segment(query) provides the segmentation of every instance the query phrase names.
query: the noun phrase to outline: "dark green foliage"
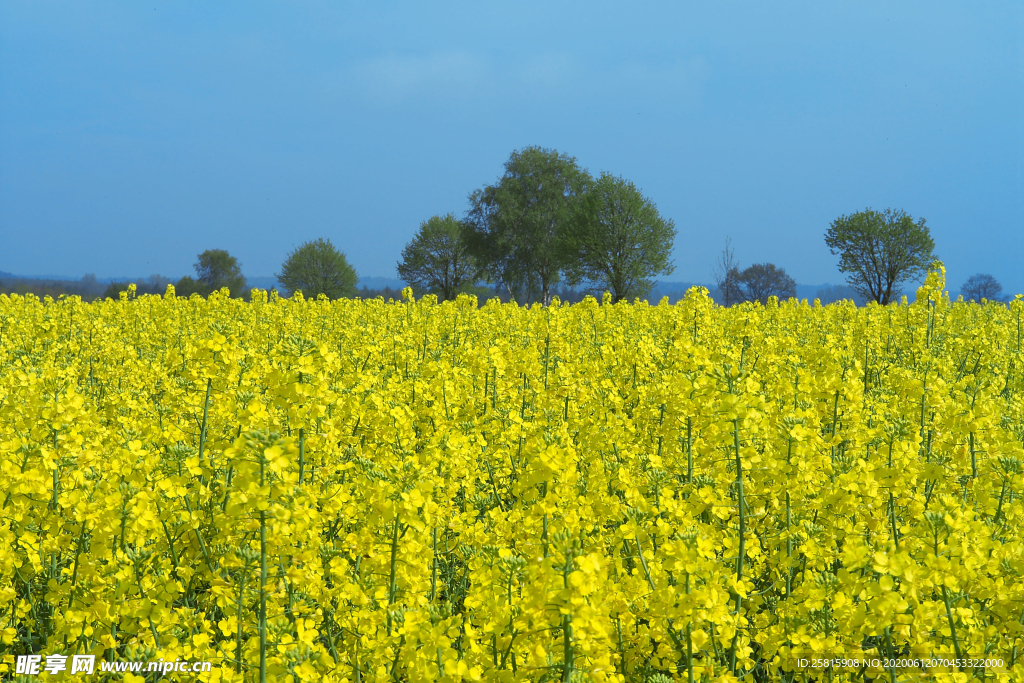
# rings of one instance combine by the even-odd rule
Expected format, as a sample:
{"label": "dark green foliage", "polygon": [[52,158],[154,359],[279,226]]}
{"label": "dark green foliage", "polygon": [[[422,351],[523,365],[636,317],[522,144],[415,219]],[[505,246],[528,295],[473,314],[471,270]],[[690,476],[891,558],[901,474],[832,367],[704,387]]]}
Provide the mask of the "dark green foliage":
{"label": "dark green foliage", "polygon": [[674,269],[669,261],[676,232],[673,222],[662,218],[653,202],[643,196],[632,182],[603,172],[599,179],[589,187],[577,205],[577,212],[564,247],[568,278],[572,283],[589,282],[599,290],[610,292],[614,301],[648,296],[653,284],[652,277],[659,274],[669,275]]}
{"label": "dark green foliage", "polygon": [[292,252],[282,265],[281,273],[276,275],[279,282],[290,292],[301,291],[305,298],[314,298],[322,294],[332,299],[356,296],[358,276],[356,272],[348,262],[344,254],[338,251],[329,240],[321,238],[313,241],[306,242]]}
{"label": "dark green foliage", "polygon": [[359,298],[368,300],[369,299],[382,298],[386,300],[402,301],[402,291],[386,286],[382,288],[371,288],[364,286],[358,290],[357,295]]}
{"label": "dark green foliage", "polygon": [[125,282],[111,282],[105,289],[101,297],[105,299],[108,298],[116,300],[119,299],[121,291],[127,291],[129,283]]}
{"label": "dark green foliage", "polygon": [[[201,286],[199,293],[204,295],[222,288],[228,288],[232,297],[241,296],[245,288],[245,279],[241,272],[237,259],[224,250],[218,249],[204,251],[198,256],[198,260],[194,265],[197,275],[196,279]],[[187,287],[191,286],[184,277],[179,283]]]}
{"label": "dark green foliage", "polygon": [[175,285],[175,295],[181,297],[188,297],[195,293],[201,296],[208,296],[211,290],[205,283],[196,280],[190,276],[183,276]]}
{"label": "dark green foliage", "polygon": [[407,244],[402,253],[402,258],[397,267],[398,275],[418,293],[435,293],[443,300],[453,299],[461,292],[470,290],[482,274],[476,259],[470,253],[459,221],[451,213],[444,216],[434,216],[422,223],[413,240]]}
{"label": "dark green foliage", "polygon": [[569,265],[567,239],[579,199],[592,181],[572,157],[539,147],[528,147],[513,153],[505,165],[505,172],[495,185],[485,187],[472,193],[465,228],[466,241],[489,281],[497,283],[511,295],[527,302],[537,299],[549,304],[554,289]]}
{"label": "dark green foliage", "polygon": [[849,285],[867,299],[887,305],[901,290],[899,286],[922,275],[934,258],[934,242],[923,218],[916,222],[902,210],[875,211],[870,209],[836,219],[826,232],[826,243],[834,255],[840,255],[840,271],[846,273]]}
{"label": "dark green foliage", "polygon": [[796,284],[792,277],[788,276],[783,269],[769,263],[753,264],[733,277],[741,290],[743,301],[757,301],[764,305],[770,297],[774,296],[781,300],[796,297]]}

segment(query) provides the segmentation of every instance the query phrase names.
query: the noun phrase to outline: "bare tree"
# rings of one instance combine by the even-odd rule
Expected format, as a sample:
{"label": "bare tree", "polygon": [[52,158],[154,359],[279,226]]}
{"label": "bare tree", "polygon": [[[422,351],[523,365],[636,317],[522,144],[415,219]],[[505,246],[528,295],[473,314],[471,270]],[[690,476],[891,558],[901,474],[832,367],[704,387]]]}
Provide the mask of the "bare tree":
{"label": "bare tree", "polygon": [[961,293],[966,301],[981,301],[982,299],[991,300],[999,300],[1002,293],[1002,286],[991,274],[975,274],[970,277],[961,288]]}
{"label": "bare tree", "polygon": [[714,266],[714,276],[717,287],[722,294],[725,307],[743,301],[743,295],[740,286],[740,272],[738,268],[738,264],[731,246],[731,238],[727,236],[725,246]]}

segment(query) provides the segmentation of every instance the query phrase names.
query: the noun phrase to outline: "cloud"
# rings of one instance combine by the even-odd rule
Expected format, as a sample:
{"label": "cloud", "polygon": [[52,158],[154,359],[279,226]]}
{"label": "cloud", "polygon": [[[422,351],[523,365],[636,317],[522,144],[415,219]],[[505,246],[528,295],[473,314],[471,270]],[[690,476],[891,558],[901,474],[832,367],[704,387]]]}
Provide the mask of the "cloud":
{"label": "cloud", "polygon": [[700,56],[670,61],[589,61],[581,56],[559,52],[545,52],[522,54],[501,64],[464,50],[420,54],[388,54],[361,61],[332,76],[328,89],[359,93],[368,100],[383,105],[405,104],[411,101],[427,99],[435,101],[497,100],[521,103],[553,98],[561,100],[576,98],[591,101],[607,102],[611,93],[620,101],[647,101],[700,102],[711,69],[707,60]]}
{"label": "cloud", "polygon": [[608,78],[636,92],[660,93],[671,98],[698,99],[702,95],[704,86],[711,74],[711,64],[702,56],[697,56],[665,63],[628,62],[614,68]]}
{"label": "cloud", "polygon": [[456,95],[475,88],[484,81],[486,73],[485,65],[477,58],[467,52],[443,52],[421,55],[388,55],[361,62],[352,68],[351,75],[358,86],[371,98],[387,103],[397,102],[426,93],[435,94]]}
{"label": "cloud", "polygon": [[522,64],[513,69],[513,77],[526,86],[537,88],[555,88],[581,79],[587,76],[585,67],[579,64],[577,60],[567,55],[559,53],[545,53],[526,57]]}

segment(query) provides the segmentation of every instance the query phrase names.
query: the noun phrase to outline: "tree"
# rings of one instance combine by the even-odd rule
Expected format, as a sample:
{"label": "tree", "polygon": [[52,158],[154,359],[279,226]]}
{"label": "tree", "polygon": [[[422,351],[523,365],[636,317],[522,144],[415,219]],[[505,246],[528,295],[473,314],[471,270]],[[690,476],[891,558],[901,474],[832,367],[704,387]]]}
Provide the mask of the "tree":
{"label": "tree", "polygon": [[848,283],[866,299],[888,304],[900,291],[899,285],[923,274],[934,259],[934,242],[923,218],[916,222],[902,210],[873,211],[869,208],[864,211],[836,219],[826,232],[826,242],[833,255],[840,255],[840,271],[848,274]]}
{"label": "tree", "polygon": [[464,229],[466,243],[483,268],[486,279],[504,286],[512,295],[531,299],[538,295],[545,305],[550,302],[552,291],[566,269],[569,252],[565,245],[578,200],[584,194],[590,179],[572,157],[539,147],[528,147],[512,153],[497,184],[473,192],[470,196],[470,207]]}
{"label": "tree", "polygon": [[194,265],[197,275],[197,280],[205,289],[207,293],[227,287],[233,297],[240,296],[245,288],[245,279],[241,272],[237,259],[224,250],[218,249],[211,249],[198,255],[198,260]]}
{"label": "tree", "polygon": [[183,276],[175,285],[175,295],[181,297],[188,297],[195,293],[206,297],[212,290],[203,283],[194,279],[190,276]]}
{"label": "tree", "polygon": [[444,301],[453,299],[468,286],[472,286],[482,275],[476,260],[469,252],[468,246],[463,236],[463,229],[457,218],[451,213],[444,216],[434,216],[421,224],[418,232],[402,251],[402,260],[396,265],[399,276],[416,290],[433,292],[440,295]]}
{"label": "tree", "polygon": [[160,294],[166,290],[167,285],[172,284],[172,280],[159,274],[153,274],[148,277],[144,289],[147,293]]}
{"label": "tree", "polygon": [[358,279],[357,273],[347,260],[344,254],[338,251],[329,240],[321,238],[314,241],[309,241],[294,249],[282,265],[281,272],[275,276],[288,291],[301,291],[306,298],[315,298],[321,293],[332,299],[355,296]]}
{"label": "tree", "polygon": [[975,274],[970,277],[961,288],[961,293],[965,300],[972,301],[981,301],[982,299],[993,300],[999,300],[1002,293],[1002,286],[991,274]]}
{"label": "tree", "polygon": [[77,289],[83,298],[88,300],[94,297],[105,293],[105,288],[99,282],[94,273],[86,273],[81,279]]}
{"label": "tree", "polygon": [[660,274],[670,274],[675,269],[669,262],[676,232],[673,222],[662,218],[653,202],[643,196],[630,181],[603,172],[578,203],[576,216],[564,247],[569,250],[566,260],[569,277],[573,284],[584,280],[595,284],[611,293],[614,301],[645,296],[649,293],[653,284],[651,277]]}
{"label": "tree", "polygon": [[737,281],[743,292],[743,298],[747,301],[757,301],[764,305],[770,296],[775,296],[780,299],[786,299],[796,296],[796,283],[784,270],[770,263],[754,264],[739,273]]}
{"label": "tree", "polygon": [[731,238],[727,237],[725,246],[714,267],[714,277],[718,288],[722,295],[724,305],[729,306],[743,300],[743,294],[739,286],[739,277],[740,273],[731,244]]}
{"label": "tree", "polygon": [[111,282],[105,289],[101,297],[101,298],[105,299],[109,298],[115,300],[115,301],[119,299],[121,291],[127,291],[129,283],[125,282]]}

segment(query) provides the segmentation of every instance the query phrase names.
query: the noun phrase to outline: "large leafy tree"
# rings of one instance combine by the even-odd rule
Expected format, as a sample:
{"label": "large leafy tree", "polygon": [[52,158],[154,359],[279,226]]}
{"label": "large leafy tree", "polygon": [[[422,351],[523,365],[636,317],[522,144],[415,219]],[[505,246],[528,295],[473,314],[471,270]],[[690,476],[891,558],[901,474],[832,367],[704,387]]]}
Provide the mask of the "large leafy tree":
{"label": "large leafy tree", "polygon": [[505,164],[505,172],[496,184],[473,192],[470,196],[470,207],[465,224],[466,239],[471,251],[483,268],[487,279],[504,287],[514,296],[530,301],[536,296],[546,304],[550,302],[554,286],[561,281],[570,257],[566,244],[578,202],[590,181],[589,175],[579,167],[573,157],[538,147],[528,147],[513,153]]}
{"label": "large leafy tree", "polygon": [[226,250],[218,249],[211,249],[199,254],[194,265],[197,277],[185,276],[175,284],[175,291],[178,296],[188,296],[195,293],[205,296],[226,286],[233,297],[241,296],[245,288],[245,279],[241,272],[237,259],[229,254]]}
{"label": "large leafy tree", "polygon": [[459,220],[452,213],[444,216],[434,216],[422,223],[417,233],[402,251],[402,259],[397,266],[398,276],[416,290],[436,293],[446,300],[454,299],[460,292],[473,285],[481,275],[481,270],[474,256],[470,254]]}
{"label": "large leafy tree", "polygon": [[901,290],[900,285],[921,276],[934,259],[934,242],[923,218],[916,221],[902,210],[875,211],[870,208],[848,216],[844,215],[833,221],[826,233],[826,242],[833,254],[840,256],[839,269],[846,274],[849,285],[867,299],[887,305]]}
{"label": "large leafy tree", "polygon": [[757,301],[764,305],[770,296],[774,296],[780,299],[788,299],[796,296],[796,283],[783,269],[770,263],[754,264],[735,275],[735,279],[742,291],[743,299],[747,301]]}
{"label": "large leafy tree", "polygon": [[313,241],[308,241],[293,250],[282,264],[281,271],[275,278],[290,292],[301,291],[306,298],[314,298],[322,294],[332,299],[356,296],[358,277],[356,271],[347,261],[345,255],[337,250],[329,239],[320,238]]}
{"label": "large leafy tree", "polygon": [[565,245],[567,249],[567,269],[571,282],[587,281],[610,293],[615,301],[646,296],[653,285],[651,278],[659,274],[670,274],[675,269],[669,261],[676,232],[673,221],[662,218],[653,202],[643,196],[632,182],[603,172],[581,199],[571,233]]}
{"label": "large leafy tree", "polygon": [[199,254],[194,267],[197,274],[197,281],[203,285],[207,292],[214,291],[226,287],[230,290],[231,296],[240,296],[245,288],[245,279],[241,272],[239,262],[225,250],[219,249],[211,249]]}

